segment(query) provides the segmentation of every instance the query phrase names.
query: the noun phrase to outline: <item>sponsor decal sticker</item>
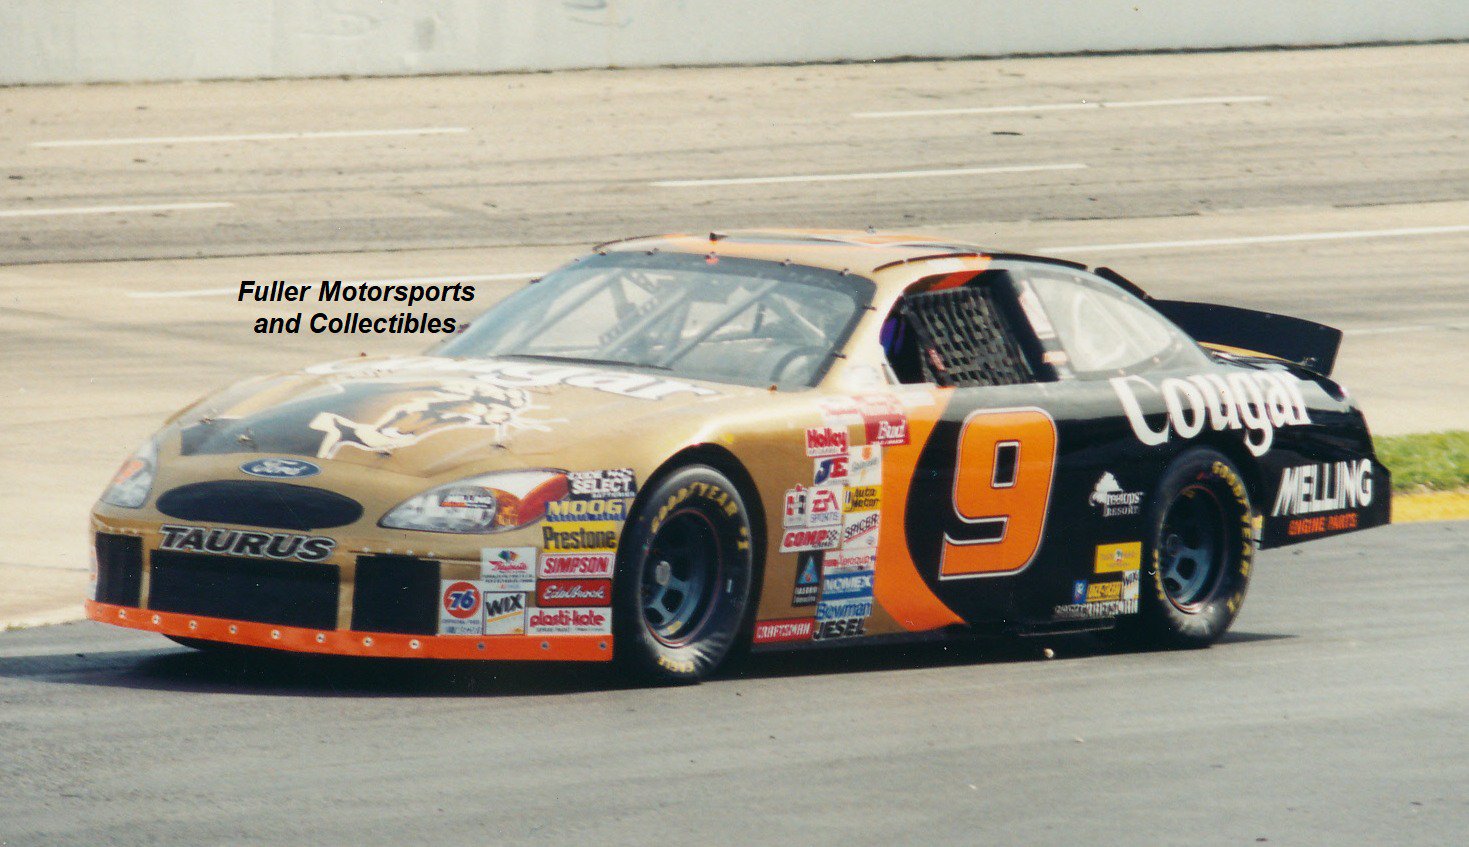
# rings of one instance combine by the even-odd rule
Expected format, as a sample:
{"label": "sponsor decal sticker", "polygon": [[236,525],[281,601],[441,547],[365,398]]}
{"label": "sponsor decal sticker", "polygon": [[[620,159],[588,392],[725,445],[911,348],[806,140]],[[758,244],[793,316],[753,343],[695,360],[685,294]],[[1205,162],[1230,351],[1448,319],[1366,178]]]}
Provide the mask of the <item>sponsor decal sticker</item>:
{"label": "sponsor decal sticker", "polygon": [[761,621],[756,624],[753,639],[754,643],[769,643],[803,641],[811,639],[814,623],[812,619],[788,619]]}
{"label": "sponsor decal sticker", "polygon": [[614,574],[615,556],[610,553],[589,553],[587,554],[542,554],[540,558],[539,576],[543,578],[579,578],[588,577],[597,578],[604,577],[609,578]]}
{"label": "sponsor decal sticker", "polygon": [[1288,536],[1295,537],[1345,531],[1357,529],[1359,525],[1359,515],[1355,512],[1342,512],[1334,515],[1291,519],[1288,525],[1287,532]]}
{"label": "sponsor decal sticker", "polygon": [[610,521],[579,521],[559,523],[546,523],[542,525],[543,547],[547,552],[591,552],[598,551],[615,552],[623,523]]}
{"label": "sponsor decal sticker", "polygon": [[481,581],[487,590],[503,592],[527,592],[535,590],[535,573],[536,549],[529,547],[513,548],[481,548]]}
{"label": "sponsor decal sticker", "polygon": [[484,635],[522,635],[525,631],[525,618],[526,614],[525,595],[521,593],[492,593],[488,592],[483,595],[484,615]]}
{"label": "sponsor decal sticker", "polygon": [[544,607],[577,606],[609,606],[612,600],[610,579],[567,579],[565,580],[543,580],[537,584],[537,606]]}
{"label": "sponsor decal sticker", "polygon": [[1138,491],[1132,492],[1124,491],[1113,474],[1105,471],[1089,497],[1089,503],[1100,510],[1103,517],[1107,518],[1139,514],[1144,493]]}
{"label": "sponsor decal sticker", "polygon": [[311,536],[292,533],[277,533],[182,525],[164,524],[159,528],[162,535],[159,550],[194,552],[285,561],[320,562],[330,557],[336,546],[335,539],[324,536]]}
{"label": "sponsor decal sticker", "polygon": [[815,628],[812,634],[812,639],[817,641],[859,637],[865,635],[865,629],[866,617],[820,621],[816,623]]}
{"label": "sponsor decal sticker", "polygon": [[813,485],[818,486],[845,483],[848,477],[848,455],[841,455],[814,459],[813,480]]}
{"label": "sponsor decal sticker", "polygon": [[1139,570],[1122,571],[1121,590],[1120,599],[1125,602],[1129,601],[1136,603],[1139,596],[1140,574]]}
{"label": "sponsor decal sticker", "polygon": [[1094,582],[1087,587],[1085,602],[1089,603],[1120,600],[1122,584],[1120,581]]}
{"label": "sponsor decal sticker", "polygon": [[1348,510],[1370,506],[1373,498],[1372,462],[1368,459],[1287,467],[1282,472],[1280,485],[1272,511],[1272,517],[1310,515],[1325,512]]}
{"label": "sponsor decal sticker", "polygon": [[841,525],[843,512],[841,488],[836,485],[809,489],[807,493],[806,525],[812,527]]}
{"label": "sponsor decal sticker", "polygon": [[527,635],[605,635],[611,632],[611,610],[604,607],[568,607],[553,609],[532,608],[527,615]]}
{"label": "sponsor decal sticker", "polygon": [[637,490],[634,473],[632,469],[610,469],[589,471],[571,472],[567,474],[570,496],[577,499],[630,498],[636,494]]}
{"label": "sponsor decal sticker", "polygon": [[872,511],[879,509],[881,504],[881,487],[876,485],[852,486],[848,485],[843,496],[843,510],[848,513]]}
{"label": "sponsor decal sticker", "polygon": [[1099,574],[1121,572],[1141,568],[1141,542],[1129,542],[1105,544],[1098,545],[1095,549],[1094,572]]}
{"label": "sponsor decal sticker", "polygon": [[873,596],[873,587],[874,571],[870,570],[847,571],[828,574],[822,579],[820,601],[824,603],[841,600],[870,600]]}
{"label": "sponsor decal sticker", "polygon": [[850,449],[848,456],[848,477],[847,484],[851,486],[880,486],[882,481],[882,446],[875,444],[868,444]]}
{"label": "sponsor decal sticker", "polygon": [[632,502],[630,498],[618,498],[600,499],[568,499],[548,502],[545,520],[555,522],[580,521],[625,521]]}
{"label": "sponsor decal sticker", "polygon": [[[1145,445],[1156,446],[1167,442],[1174,436],[1184,440],[1193,439],[1205,430],[1243,430],[1245,446],[1256,457],[1269,452],[1277,428],[1312,424],[1299,379],[1284,372],[1260,371],[1255,373],[1211,374],[1164,378],[1157,384],[1139,375],[1110,378],[1110,383],[1120,402],[1136,438]],[[1139,396],[1161,397],[1167,411],[1159,429],[1150,425],[1142,410]]]}
{"label": "sponsor decal sticker", "polygon": [[808,456],[815,457],[835,456],[846,453],[849,447],[849,439],[847,429],[829,426],[806,429],[805,434],[806,452]]}
{"label": "sponsor decal sticker", "polygon": [[872,611],[873,602],[871,597],[855,599],[840,599],[828,601],[824,598],[817,606],[816,625],[812,635],[813,640],[829,640],[843,638],[857,637],[865,634],[865,624]]}
{"label": "sponsor decal sticker", "polygon": [[833,573],[866,570],[875,568],[877,557],[877,549],[843,549],[828,551],[825,555],[825,573]]}
{"label": "sponsor decal sticker", "polygon": [[441,600],[438,631],[440,635],[480,635],[484,633],[483,598],[482,588],[475,582],[463,580],[441,580]]}
{"label": "sponsor decal sticker", "polygon": [[909,430],[905,407],[893,395],[862,395],[855,398],[864,422],[868,444],[892,445],[902,445],[909,443]]}
{"label": "sponsor decal sticker", "polygon": [[786,531],[782,537],[780,552],[796,552],[814,550],[825,550],[837,547],[840,540],[841,533],[839,528],[829,527],[828,528],[800,529]]}
{"label": "sponsor decal sticker", "polygon": [[448,508],[461,508],[498,510],[499,503],[494,494],[487,492],[462,490],[447,493],[440,498],[440,506]]}
{"label": "sponsor decal sticker", "polygon": [[291,458],[263,458],[249,461],[239,466],[240,470],[249,475],[265,478],[281,479],[309,477],[320,473],[320,467],[308,461]]}
{"label": "sponsor decal sticker", "polygon": [[823,553],[819,551],[809,551],[801,554],[798,558],[796,578],[794,585],[791,606],[808,606],[816,603],[820,593],[823,568]]}
{"label": "sponsor decal sticker", "polygon": [[787,529],[804,528],[807,524],[807,489],[798,484],[794,489],[786,490],[784,504],[783,527]]}
{"label": "sponsor decal sticker", "polygon": [[1053,614],[1055,618],[1063,620],[1101,619],[1137,613],[1137,599],[1062,605],[1053,607]]}
{"label": "sponsor decal sticker", "polygon": [[878,544],[878,534],[881,513],[877,511],[867,511],[863,512],[849,512],[845,516],[842,545],[843,550],[859,551],[864,550],[875,552]]}
{"label": "sponsor decal sticker", "polygon": [[1086,602],[1087,587],[1088,583],[1084,580],[1078,580],[1073,583],[1072,595],[1071,600],[1072,604],[1080,604]]}

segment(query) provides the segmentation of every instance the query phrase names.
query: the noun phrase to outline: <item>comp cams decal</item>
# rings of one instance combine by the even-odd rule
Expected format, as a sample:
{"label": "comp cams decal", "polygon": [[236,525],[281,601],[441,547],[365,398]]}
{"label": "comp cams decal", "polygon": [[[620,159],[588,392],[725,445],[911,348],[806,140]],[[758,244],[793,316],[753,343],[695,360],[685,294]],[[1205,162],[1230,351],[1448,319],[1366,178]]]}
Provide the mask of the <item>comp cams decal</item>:
{"label": "comp cams decal", "polygon": [[[1117,395],[1134,434],[1141,443],[1151,446],[1163,445],[1174,436],[1186,440],[1197,437],[1207,425],[1213,430],[1244,430],[1246,448],[1258,458],[1270,450],[1276,429],[1288,426],[1310,425],[1311,421],[1299,380],[1287,373],[1261,371],[1250,374],[1203,374],[1180,378],[1164,378],[1158,385],[1139,375],[1111,378],[1109,382]],[[1163,399],[1167,414],[1160,429],[1153,428],[1145,418],[1139,397],[1159,397]]]}
{"label": "comp cams decal", "polygon": [[324,536],[312,536],[290,533],[278,533],[165,524],[160,527],[162,536],[158,549],[168,551],[195,552],[231,556],[240,556],[281,561],[321,562],[330,557],[336,546],[335,539]]}

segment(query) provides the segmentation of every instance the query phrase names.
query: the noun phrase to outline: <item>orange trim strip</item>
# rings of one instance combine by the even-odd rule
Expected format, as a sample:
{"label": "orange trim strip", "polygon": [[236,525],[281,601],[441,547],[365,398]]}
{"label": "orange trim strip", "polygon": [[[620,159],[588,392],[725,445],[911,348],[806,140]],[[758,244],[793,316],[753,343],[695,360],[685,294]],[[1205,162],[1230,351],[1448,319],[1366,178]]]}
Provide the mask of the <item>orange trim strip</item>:
{"label": "orange trim strip", "polygon": [[85,602],[86,617],[99,622],[174,636],[298,652],[340,655],[409,658],[509,661],[611,661],[613,637],[592,635],[518,636],[426,636],[334,630],[316,630],[156,611],[89,601]]}

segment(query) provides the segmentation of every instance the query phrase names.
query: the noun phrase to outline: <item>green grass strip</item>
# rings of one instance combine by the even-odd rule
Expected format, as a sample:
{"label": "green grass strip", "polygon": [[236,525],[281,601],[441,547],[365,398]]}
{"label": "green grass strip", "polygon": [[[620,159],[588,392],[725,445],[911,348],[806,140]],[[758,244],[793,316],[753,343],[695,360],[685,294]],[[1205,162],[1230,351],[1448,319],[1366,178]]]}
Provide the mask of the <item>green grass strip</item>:
{"label": "green grass strip", "polygon": [[1400,492],[1435,491],[1449,491],[1469,488],[1469,430],[1455,430],[1446,432],[1378,437],[1374,439],[1379,459],[1392,473],[1394,490]]}

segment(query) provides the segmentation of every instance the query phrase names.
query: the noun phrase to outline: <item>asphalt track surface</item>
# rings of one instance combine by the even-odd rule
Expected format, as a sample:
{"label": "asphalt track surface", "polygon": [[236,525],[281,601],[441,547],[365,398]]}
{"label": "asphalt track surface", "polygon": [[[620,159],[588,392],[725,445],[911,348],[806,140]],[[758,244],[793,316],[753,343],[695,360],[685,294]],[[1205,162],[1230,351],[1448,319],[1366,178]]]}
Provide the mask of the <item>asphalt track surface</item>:
{"label": "asphalt track surface", "polygon": [[250,662],[204,656],[152,636],[86,623],[0,634],[0,843],[7,844],[898,844],[1444,845],[1460,843],[1469,820],[1469,617],[1469,583],[1461,577],[1469,524],[1398,525],[1262,555],[1243,613],[1225,641],[1203,652],[1113,652],[1082,636],[981,645],[869,649],[754,658],[742,674],[678,689],[628,687],[599,668],[528,666],[512,669],[308,661]]}
{"label": "asphalt track surface", "polygon": [[[356,354],[418,352],[424,337],[254,336],[253,318],[297,310],[235,302],[238,281],[484,277],[475,303],[434,311],[465,318],[594,242],[631,234],[772,225],[905,229],[1114,266],[1156,294],[1286,312],[1346,329],[1338,370],[1378,433],[1469,427],[1469,276],[1469,44],[1368,49],[427,78],[0,89],[0,621],[18,607],[70,614],[86,587],[85,511],[120,461],[173,409],[240,377]],[[745,675],[683,690],[628,689],[593,668],[497,671],[333,663],[216,663],[151,637],[85,623],[0,634],[0,843],[640,843],[908,843],[1451,844],[1469,827],[1464,525],[1397,526],[1266,554],[1234,636],[1206,653],[1108,653],[1086,638],[1008,646],[859,651],[757,660]],[[250,138],[245,135],[416,129],[433,133]],[[865,112],[990,109],[871,119]]]}

